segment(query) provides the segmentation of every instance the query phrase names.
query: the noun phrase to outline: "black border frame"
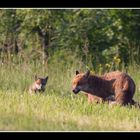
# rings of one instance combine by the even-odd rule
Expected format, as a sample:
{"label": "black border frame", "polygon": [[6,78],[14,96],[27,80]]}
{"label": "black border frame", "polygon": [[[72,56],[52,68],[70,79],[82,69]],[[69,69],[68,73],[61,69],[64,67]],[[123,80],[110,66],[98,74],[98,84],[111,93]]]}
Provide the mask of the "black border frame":
{"label": "black border frame", "polygon": [[[38,0],[40,1],[34,0],[23,0],[25,1],[17,0],[3,0],[0,5],[0,9],[3,8],[96,8],[138,8],[140,7],[139,2],[139,0],[128,1],[128,0],[83,0],[77,0],[73,1],[67,0]],[[107,132],[109,131],[101,132],[94,132],[96,131],[90,132],[78,132],[80,131],[74,132],[70,132],[72,131],[66,132],[55,132],[43,131],[45,132],[33,131],[32,132],[28,131],[24,132],[26,131],[21,132],[17,131],[11,132],[13,131],[1,131],[0,134],[0,138],[4,138],[17,139],[21,138],[24,139],[26,138],[31,139],[35,138],[38,139],[46,137],[44,138],[59,139],[73,139],[71,138],[78,139],[99,139],[97,140],[104,139],[114,139],[127,139],[133,137],[131,138],[136,139],[140,134],[139,132],[129,132],[131,131],[125,132]]]}

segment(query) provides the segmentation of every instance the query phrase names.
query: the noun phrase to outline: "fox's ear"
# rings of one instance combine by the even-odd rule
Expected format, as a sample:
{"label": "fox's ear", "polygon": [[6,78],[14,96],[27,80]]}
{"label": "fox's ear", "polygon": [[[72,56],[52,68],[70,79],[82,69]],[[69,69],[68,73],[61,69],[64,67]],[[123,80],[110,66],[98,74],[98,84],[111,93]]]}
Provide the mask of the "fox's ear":
{"label": "fox's ear", "polygon": [[38,79],[37,75],[34,76],[36,82],[37,78]]}
{"label": "fox's ear", "polygon": [[48,80],[48,76],[44,79]]}
{"label": "fox's ear", "polygon": [[76,75],[79,74],[79,71],[76,70]]}
{"label": "fox's ear", "polygon": [[88,78],[90,74],[90,70],[89,70],[85,73],[85,77]]}

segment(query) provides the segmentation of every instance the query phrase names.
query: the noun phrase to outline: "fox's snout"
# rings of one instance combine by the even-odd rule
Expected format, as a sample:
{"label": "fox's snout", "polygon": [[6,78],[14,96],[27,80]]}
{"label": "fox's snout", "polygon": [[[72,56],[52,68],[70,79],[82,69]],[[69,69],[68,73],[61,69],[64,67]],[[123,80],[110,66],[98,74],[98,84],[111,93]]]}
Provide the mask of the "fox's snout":
{"label": "fox's snout", "polygon": [[42,88],[42,84],[37,84],[36,82],[35,87],[36,85],[36,89],[40,90]]}
{"label": "fox's snout", "polygon": [[72,90],[76,95],[79,91],[80,93],[80,89],[76,88]]}

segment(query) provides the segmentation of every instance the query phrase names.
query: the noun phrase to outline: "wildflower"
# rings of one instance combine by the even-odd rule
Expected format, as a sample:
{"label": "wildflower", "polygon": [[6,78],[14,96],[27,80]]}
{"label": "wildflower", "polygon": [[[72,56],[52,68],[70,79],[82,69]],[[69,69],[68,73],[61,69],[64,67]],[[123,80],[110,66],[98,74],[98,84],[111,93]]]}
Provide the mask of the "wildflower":
{"label": "wildflower", "polygon": [[121,59],[120,58],[115,56],[114,59],[115,63],[119,64],[121,61]]}
{"label": "wildflower", "polygon": [[118,59],[117,57],[116,62],[118,65],[121,61],[121,59],[119,58]]}
{"label": "wildflower", "polygon": [[107,63],[107,64],[104,65],[109,68],[111,67],[111,65]]}
{"label": "wildflower", "polygon": [[115,56],[114,59],[115,61],[117,58],[117,56]]}

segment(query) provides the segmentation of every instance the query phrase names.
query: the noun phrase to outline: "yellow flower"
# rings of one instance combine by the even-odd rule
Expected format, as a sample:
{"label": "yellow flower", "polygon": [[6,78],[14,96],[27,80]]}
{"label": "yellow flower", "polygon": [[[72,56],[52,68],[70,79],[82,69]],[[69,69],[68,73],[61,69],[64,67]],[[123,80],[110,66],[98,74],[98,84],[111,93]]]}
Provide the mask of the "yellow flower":
{"label": "yellow flower", "polygon": [[122,61],[121,60],[119,57],[115,56],[114,58],[114,62],[118,64]]}
{"label": "yellow flower", "polygon": [[115,60],[118,58],[115,56],[114,59]]}
{"label": "yellow flower", "polygon": [[107,64],[104,65],[109,68],[111,67],[111,65],[107,63]]}
{"label": "yellow flower", "polygon": [[121,62],[120,58],[117,58],[116,60],[116,64],[117,62],[118,64]]}

